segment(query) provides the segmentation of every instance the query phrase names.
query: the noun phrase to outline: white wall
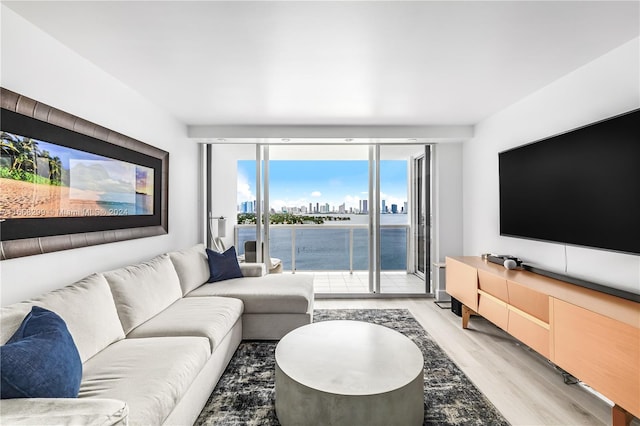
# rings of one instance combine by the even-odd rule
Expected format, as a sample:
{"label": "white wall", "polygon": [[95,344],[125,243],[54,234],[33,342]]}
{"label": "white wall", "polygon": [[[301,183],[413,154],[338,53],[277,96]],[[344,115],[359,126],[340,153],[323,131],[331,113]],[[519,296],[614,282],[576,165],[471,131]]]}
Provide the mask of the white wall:
{"label": "white wall", "polygon": [[159,236],[9,260],[0,262],[1,300],[2,306],[41,294],[46,291],[66,285],[91,273],[110,269],[147,259],[160,253],[196,244],[199,238],[198,213],[198,146],[186,137],[186,127],[137,93],[64,46],[2,4],[1,85],[6,88],[170,152],[169,207],[169,235]]}
{"label": "white wall", "polygon": [[[462,179],[462,161],[463,147],[462,143],[447,143],[435,145],[434,178],[435,182],[433,198],[434,220],[434,257],[433,262],[444,263],[446,256],[458,256],[462,254],[463,248],[463,234]],[[437,300],[449,300],[442,271],[432,265],[433,270],[434,292]]]}
{"label": "white wall", "polygon": [[439,243],[435,261],[444,262],[446,256],[459,256],[463,249],[463,234],[462,225],[463,219],[462,196],[462,161],[463,147],[462,143],[447,143],[435,145],[435,174],[436,184],[434,197],[436,205],[436,233],[435,237]]}
{"label": "white wall", "polygon": [[[212,207],[212,213],[214,217],[223,216],[227,218],[226,225],[226,237],[222,239],[227,248],[234,244],[234,237],[233,233],[234,227],[237,223],[237,160],[255,160],[256,146],[252,144],[243,145],[239,144],[234,145],[230,144],[220,144],[218,145],[212,145],[212,183],[211,187]],[[251,181],[252,187],[255,187],[255,183]]]}
{"label": "white wall", "polygon": [[556,134],[640,107],[640,41],[636,38],[590,63],[580,68],[478,124],[473,139],[463,145],[464,255],[479,255],[485,252],[496,252],[512,254],[539,266],[570,275],[627,290],[640,293],[640,256],[628,255],[599,250],[519,239],[499,236],[498,152]]}

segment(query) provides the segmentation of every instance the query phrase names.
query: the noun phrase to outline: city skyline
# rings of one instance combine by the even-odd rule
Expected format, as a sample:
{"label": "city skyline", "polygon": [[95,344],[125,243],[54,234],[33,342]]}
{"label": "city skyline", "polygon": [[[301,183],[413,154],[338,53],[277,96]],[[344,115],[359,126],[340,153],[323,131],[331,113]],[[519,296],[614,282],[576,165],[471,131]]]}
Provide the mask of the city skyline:
{"label": "city skyline", "polygon": [[[368,200],[360,200],[359,208],[347,207],[345,203],[338,206],[332,206],[328,203],[324,203],[316,202],[315,204],[311,203],[307,206],[289,206],[278,209],[272,208],[269,210],[273,213],[313,214],[324,214],[328,213],[339,214],[369,214],[368,204]],[[381,214],[406,214],[408,210],[408,202],[405,201],[402,206],[395,204],[387,205],[385,200],[381,200]],[[255,213],[256,200],[246,201],[237,204],[237,213]]]}
{"label": "city skyline", "polygon": [[[368,200],[368,161],[364,160],[272,160],[269,165],[271,209],[278,212],[296,209],[309,213],[309,204],[313,208],[318,205],[317,213],[340,212],[348,213],[361,212],[361,203]],[[382,160],[380,166],[381,198],[391,214],[392,205],[396,205],[396,213],[406,212],[406,205],[408,198],[408,162],[403,160]],[[237,201],[239,212],[243,203],[255,201],[255,160],[239,160],[237,164]],[[324,206],[321,211],[320,206]]]}

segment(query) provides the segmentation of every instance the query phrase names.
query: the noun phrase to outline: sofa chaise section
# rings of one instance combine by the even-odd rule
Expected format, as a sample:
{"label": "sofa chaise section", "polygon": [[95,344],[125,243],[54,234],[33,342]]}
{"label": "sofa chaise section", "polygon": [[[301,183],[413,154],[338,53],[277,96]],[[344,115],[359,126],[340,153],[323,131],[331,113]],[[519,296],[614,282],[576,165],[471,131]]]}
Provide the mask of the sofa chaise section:
{"label": "sofa chaise section", "polygon": [[169,253],[178,275],[183,294],[184,300],[203,297],[222,297],[238,299],[244,303],[243,320],[243,340],[278,340],[293,329],[312,322],[314,293],[312,277],[307,275],[279,274],[264,275],[266,270],[264,264],[240,263],[243,278],[237,278],[205,284],[210,277],[205,246],[201,244],[182,251]]}
{"label": "sofa chaise section", "polygon": [[185,299],[215,296],[220,296],[240,299],[244,303],[243,326],[243,338],[249,340],[261,339],[272,340],[279,340],[290,331],[303,325],[311,323],[313,318],[313,280],[311,276],[280,274],[270,274],[259,279],[251,278],[240,278],[227,280],[207,285],[200,286],[186,295]]}

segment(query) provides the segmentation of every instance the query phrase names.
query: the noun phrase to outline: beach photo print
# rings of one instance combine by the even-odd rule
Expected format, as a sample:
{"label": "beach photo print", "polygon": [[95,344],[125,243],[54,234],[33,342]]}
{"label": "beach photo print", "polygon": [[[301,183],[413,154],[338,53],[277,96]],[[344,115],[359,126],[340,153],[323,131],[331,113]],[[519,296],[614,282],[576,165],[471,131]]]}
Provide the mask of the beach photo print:
{"label": "beach photo print", "polygon": [[8,132],[2,131],[0,135],[1,144],[0,159],[0,182],[2,189],[0,196],[0,219],[59,217],[114,216],[153,215],[154,172],[151,168],[103,156]]}

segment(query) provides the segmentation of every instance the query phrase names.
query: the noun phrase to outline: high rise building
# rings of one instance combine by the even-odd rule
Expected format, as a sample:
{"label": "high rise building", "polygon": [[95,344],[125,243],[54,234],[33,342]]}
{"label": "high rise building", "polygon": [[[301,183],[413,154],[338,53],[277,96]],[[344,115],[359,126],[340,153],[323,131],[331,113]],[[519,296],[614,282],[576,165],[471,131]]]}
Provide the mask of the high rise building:
{"label": "high rise building", "polygon": [[346,206],[344,202],[343,204],[339,205],[338,212],[339,213],[341,214],[345,214],[346,212]]}
{"label": "high rise building", "polygon": [[387,213],[386,202],[387,201],[383,199],[382,201],[381,212],[383,214]]}
{"label": "high rise building", "polygon": [[308,212],[308,213],[312,213],[313,212],[312,203],[309,203]]}
{"label": "high rise building", "polygon": [[391,207],[391,213],[393,214],[397,214],[398,212],[398,208],[397,204],[392,204]]}
{"label": "high rise building", "polygon": [[364,214],[368,214],[368,200],[362,200],[362,204],[361,213]]}
{"label": "high rise building", "polygon": [[239,212],[242,213],[255,213],[255,201],[245,201],[240,204],[239,208]]}
{"label": "high rise building", "polygon": [[402,213],[407,214],[408,214],[408,204],[405,200],[403,208]]}

